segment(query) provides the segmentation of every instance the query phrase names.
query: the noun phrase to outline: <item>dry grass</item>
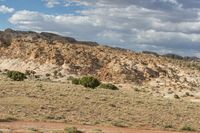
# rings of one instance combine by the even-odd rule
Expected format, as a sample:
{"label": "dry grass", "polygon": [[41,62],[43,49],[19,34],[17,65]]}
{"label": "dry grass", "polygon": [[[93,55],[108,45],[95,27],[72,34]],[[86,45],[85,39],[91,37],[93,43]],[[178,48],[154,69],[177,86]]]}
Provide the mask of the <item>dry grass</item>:
{"label": "dry grass", "polygon": [[0,79],[0,116],[1,120],[5,120],[7,118],[16,118],[19,120],[35,121],[39,120],[44,121],[48,121],[65,122],[71,124],[107,125],[111,125],[123,127],[161,128],[164,129],[168,123],[175,130],[180,130],[185,125],[192,125],[191,129],[200,130],[200,126],[199,122],[200,118],[200,103],[193,103],[182,100],[175,100],[165,99],[161,97],[155,97],[146,92],[139,92],[134,90],[115,90],[117,91],[102,89],[87,89],[83,87],[74,85],[70,83],[34,81],[15,82],[10,80]]}

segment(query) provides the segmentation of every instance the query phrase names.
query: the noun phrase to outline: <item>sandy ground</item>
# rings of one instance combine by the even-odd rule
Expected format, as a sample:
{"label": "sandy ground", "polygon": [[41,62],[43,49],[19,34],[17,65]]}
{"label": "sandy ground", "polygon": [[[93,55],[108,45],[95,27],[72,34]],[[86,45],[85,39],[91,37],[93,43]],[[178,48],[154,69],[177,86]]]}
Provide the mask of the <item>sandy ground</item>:
{"label": "sandy ground", "polygon": [[[77,127],[78,129],[87,133],[178,133],[180,132],[167,131],[149,130],[138,129],[128,128],[110,127],[95,126],[79,125],[68,125],[65,123],[61,123],[43,122],[29,122],[18,121],[14,122],[0,122],[0,131],[7,132],[21,133],[28,132],[40,132],[49,133],[51,132],[62,133],[66,127]],[[190,133],[188,132],[183,132],[186,133]]]}

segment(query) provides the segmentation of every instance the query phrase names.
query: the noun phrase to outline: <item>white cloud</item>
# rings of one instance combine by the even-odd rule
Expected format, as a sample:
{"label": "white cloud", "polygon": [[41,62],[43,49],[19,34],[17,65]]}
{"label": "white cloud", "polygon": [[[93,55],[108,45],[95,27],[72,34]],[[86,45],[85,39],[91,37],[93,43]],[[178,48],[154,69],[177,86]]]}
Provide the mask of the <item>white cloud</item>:
{"label": "white cloud", "polygon": [[155,2],[158,1],[169,3],[174,5],[180,8],[184,5],[180,4],[177,0],[154,0]]}
{"label": "white cloud", "polygon": [[4,5],[0,5],[0,13],[5,13],[3,14],[7,13],[11,13],[14,12],[14,8],[10,8]]}
{"label": "white cloud", "polygon": [[9,20],[9,22],[17,26],[18,28],[28,30],[47,31],[59,32],[61,34],[68,32],[69,33],[74,33],[73,35],[76,37],[83,39],[86,35],[86,31],[89,37],[90,33],[91,35],[93,31],[98,29],[98,26],[96,29],[96,20],[92,18],[85,16],[75,16],[67,14],[59,15],[50,15],[32,11],[24,10],[23,11],[19,11],[14,14]]}
{"label": "white cloud", "polygon": [[[103,0],[53,0],[44,0],[47,2],[51,2],[49,8],[61,3],[67,8],[70,6],[84,5],[85,6],[90,6],[84,10],[80,10],[76,11],[76,15],[64,14],[56,15],[46,14],[38,12],[25,10],[17,12],[8,20],[18,28],[27,30],[50,31],[72,36],[82,40],[90,40],[122,47],[143,50],[154,50],[162,52],[176,52],[182,54],[200,55],[198,51],[200,51],[200,20],[199,22],[200,14],[200,8],[184,8],[186,4],[182,3],[178,0],[124,0],[125,1],[117,0],[113,1]],[[186,51],[190,48],[190,52]]]}
{"label": "white cloud", "polygon": [[[187,34],[180,32],[164,32],[152,30],[150,30],[141,32],[139,34],[138,33],[135,39],[138,43],[147,44],[147,43],[152,44],[156,44],[154,45],[161,43],[161,41],[163,41],[167,43],[168,43],[170,40],[172,44],[177,43],[177,41],[179,41],[178,43],[181,45],[185,44],[183,43],[185,42],[198,43],[200,43],[200,34]],[[182,42],[183,44],[181,44]]]}
{"label": "white cloud", "polygon": [[52,8],[55,6],[60,4],[60,1],[58,0],[43,0],[46,4],[47,7]]}

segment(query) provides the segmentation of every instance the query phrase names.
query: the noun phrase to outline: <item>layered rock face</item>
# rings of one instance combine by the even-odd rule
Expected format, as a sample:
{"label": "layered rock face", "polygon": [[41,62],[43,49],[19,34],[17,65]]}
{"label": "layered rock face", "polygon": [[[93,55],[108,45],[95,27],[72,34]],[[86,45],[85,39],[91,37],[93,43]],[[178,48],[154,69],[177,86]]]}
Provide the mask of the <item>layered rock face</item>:
{"label": "layered rock face", "polygon": [[19,71],[33,70],[37,73],[42,73],[44,74],[49,72],[52,70],[56,70],[60,71],[64,75],[68,75],[72,74],[77,75],[93,75],[104,81],[119,83],[132,83],[143,84],[162,85],[173,84],[179,86],[192,86],[190,85],[200,86],[199,70],[194,67],[187,67],[192,62],[186,61],[178,61],[162,57],[158,57],[150,54],[138,53],[128,50],[116,48],[112,48],[107,46],[100,45],[94,42],[81,42],[69,37],[63,37],[55,34],[49,33],[40,33],[32,32],[16,31],[9,29],[0,32],[0,54],[1,60],[0,69],[7,69],[6,66],[10,69],[19,69]]}

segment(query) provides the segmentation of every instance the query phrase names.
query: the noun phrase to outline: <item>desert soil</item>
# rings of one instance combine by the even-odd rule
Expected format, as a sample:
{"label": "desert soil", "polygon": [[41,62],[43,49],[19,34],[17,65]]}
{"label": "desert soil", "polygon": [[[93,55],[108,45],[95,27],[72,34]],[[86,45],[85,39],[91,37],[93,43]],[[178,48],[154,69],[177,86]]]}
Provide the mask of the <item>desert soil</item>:
{"label": "desert soil", "polygon": [[[181,98],[179,99],[167,99],[160,96],[153,96],[149,91],[144,88],[139,88],[123,87],[116,91],[97,88],[98,89],[90,89],[71,84],[69,81],[63,82],[41,81],[30,81],[28,80],[20,82],[11,81],[3,76],[0,76],[0,124],[1,128],[11,127],[18,129],[24,125],[25,127],[30,124],[30,130],[36,130],[33,128],[39,128],[43,125],[45,129],[54,128],[63,129],[68,124],[77,125],[88,125],[93,126],[89,129],[99,128],[110,133],[117,131],[124,132],[133,132],[145,133],[151,131],[138,131],[134,129],[145,129],[168,130],[180,131],[184,127],[188,127],[196,131],[200,131],[200,103],[196,102],[190,102]],[[54,124],[58,122],[67,123],[67,124]],[[28,121],[31,123],[19,122],[19,121]],[[56,122],[54,123],[41,123],[39,122]],[[77,126],[81,128],[81,127],[85,128],[89,126]],[[5,121],[17,121],[10,123]],[[29,121],[36,121],[36,123],[32,123]],[[119,127],[127,127],[125,128],[117,128]]]}
{"label": "desert soil", "polygon": [[[78,129],[87,133],[178,133],[180,132],[171,131],[167,131],[149,130],[145,130],[129,128],[111,127],[96,126],[78,125],[67,125],[66,123],[62,123],[44,122],[28,122],[19,121],[15,122],[0,122],[0,131],[7,132],[12,132],[21,133],[25,132],[29,133],[34,132],[43,132],[43,133],[47,132],[62,133],[66,127],[77,127]],[[190,132],[186,132],[184,133],[188,133]]]}

